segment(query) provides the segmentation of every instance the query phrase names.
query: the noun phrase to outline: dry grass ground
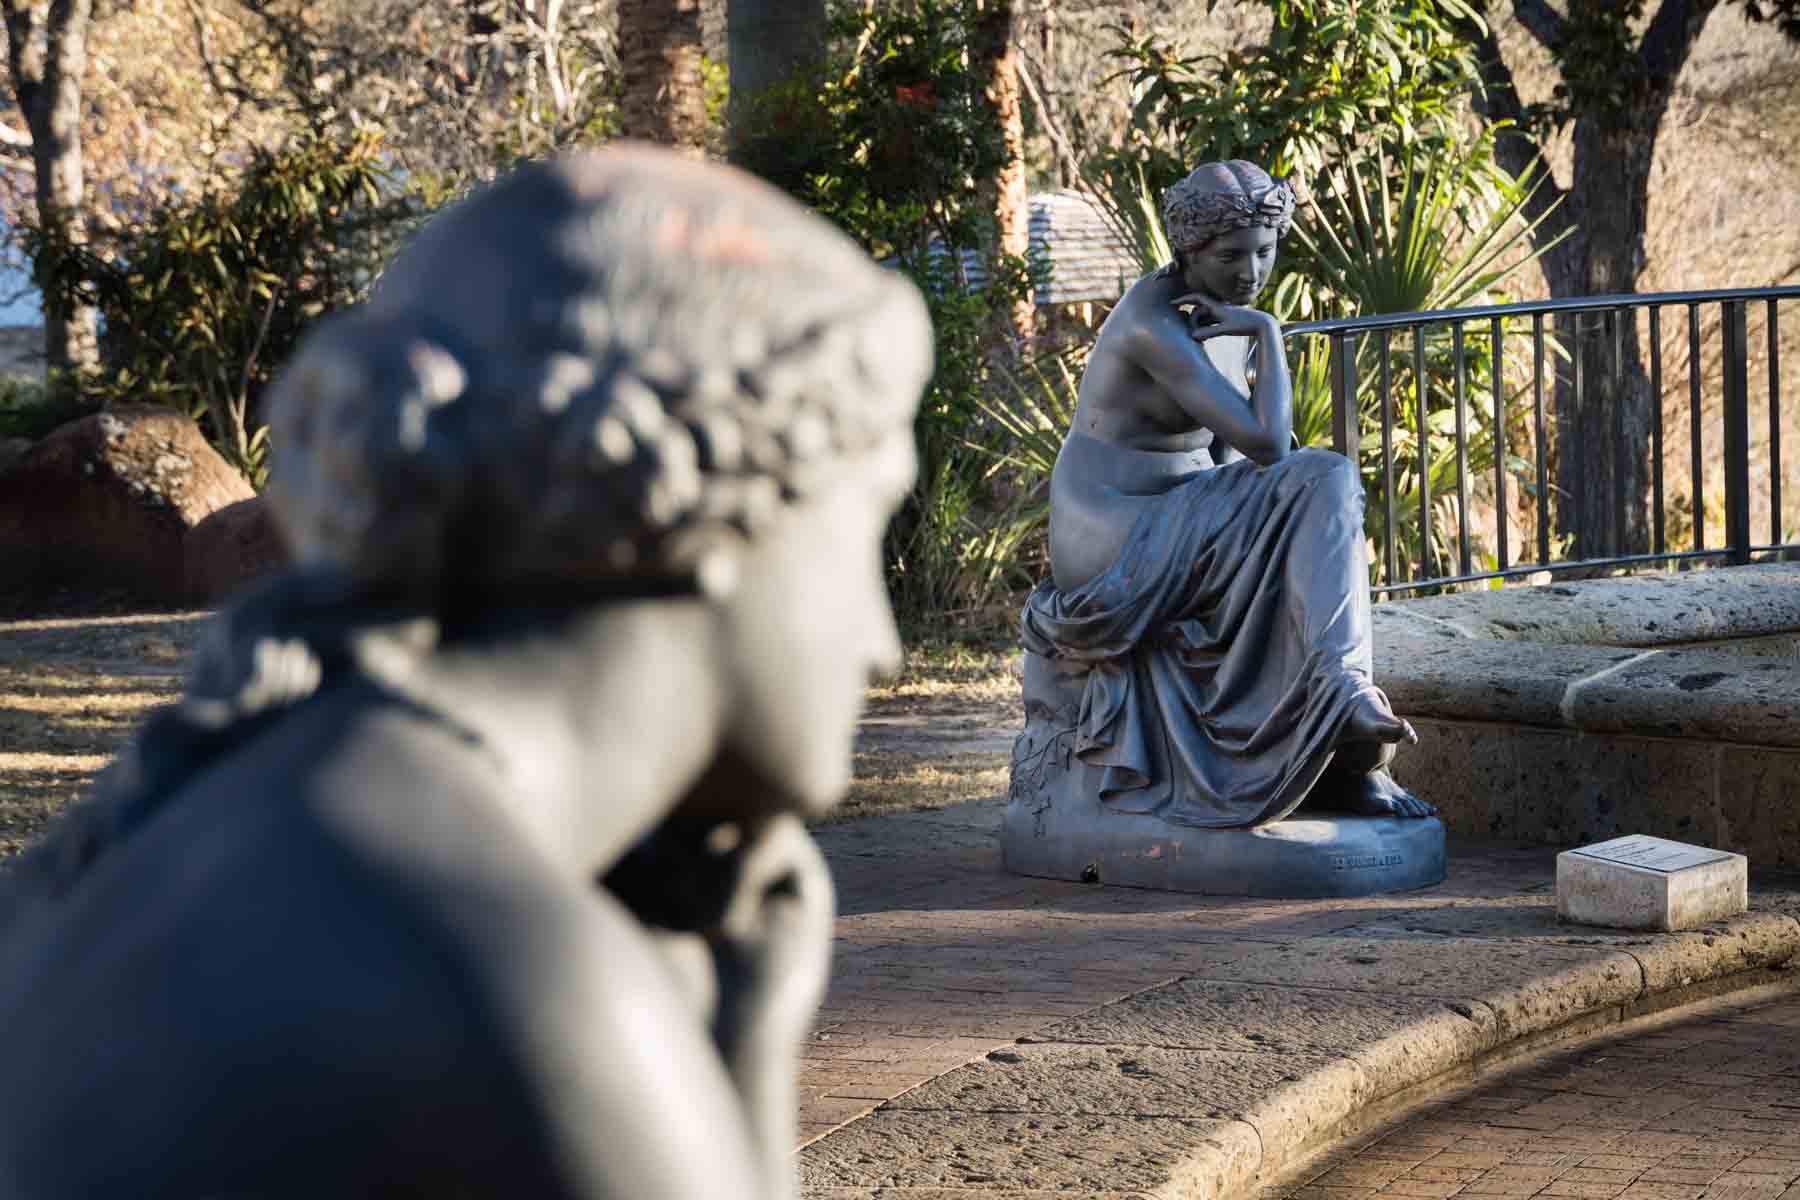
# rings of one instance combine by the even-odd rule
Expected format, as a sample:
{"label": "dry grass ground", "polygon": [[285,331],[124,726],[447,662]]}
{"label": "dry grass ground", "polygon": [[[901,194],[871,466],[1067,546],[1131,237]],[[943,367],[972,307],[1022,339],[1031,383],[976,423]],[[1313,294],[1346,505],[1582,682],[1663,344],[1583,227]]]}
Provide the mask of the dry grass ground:
{"label": "dry grass ground", "polygon": [[25,620],[0,623],[0,858],[18,853],[63,808],[80,796],[150,710],[178,695],[182,668],[204,618],[197,614],[146,615]]}
{"label": "dry grass ground", "polygon": [[[151,614],[0,621],[0,861],[18,853],[68,804],[82,795],[151,709],[178,697],[184,666],[206,614]],[[836,817],[948,805],[1005,791],[1009,741],[1020,720],[1017,653],[934,643],[912,650],[900,679],[870,691],[868,716],[856,755],[856,782]]]}
{"label": "dry grass ground", "polygon": [[856,777],[850,792],[834,815],[835,820],[875,813],[940,807],[1001,794],[1006,791],[1011,742],[1022,724],[1018,651],[939,643],[911,648],[902,675],[890,685],[872,688],[855,756]]}

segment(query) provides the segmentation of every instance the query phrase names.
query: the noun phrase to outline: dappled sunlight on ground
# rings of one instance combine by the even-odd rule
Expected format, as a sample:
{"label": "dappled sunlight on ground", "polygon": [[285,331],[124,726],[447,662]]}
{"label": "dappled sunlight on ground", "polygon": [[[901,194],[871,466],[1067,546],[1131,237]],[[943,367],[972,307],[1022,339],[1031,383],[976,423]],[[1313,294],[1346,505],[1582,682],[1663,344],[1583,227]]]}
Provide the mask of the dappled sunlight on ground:
{"label": "dappled sunlight on ground", "polygon": [[[87,792],[95,778],[153,709],[179,697],[183,668],[208,614],[155,614],[0,621],[0,861],[18,853],[66,806]],[[1019,652],[976,643],[930,642],[910,649],[900,678],[871,690],[855,759],[855,781],[846,800],[829,819],[939,807],[1001,795],[1006,788],[1010,741],[1020,723]]]}
{"label": "dappled sunlight on ground", "polygon": [[154,614],[150,615],[39,619],[0,622],[0,859],[17,854],[66,806],[80,797],[151,710],[178,697],[183,665],[204,620],[204,614]]}
{"label": "dappled sunlight on ground", "polygon": [[1023,723],[1018,650],[951,642],[910,647],[901,676],[889,684],[869,689],[867,710],[858,735],[854,780],[849,795],[828,820],[941,807],[1002,795],[1007,787],[1011,741]]}

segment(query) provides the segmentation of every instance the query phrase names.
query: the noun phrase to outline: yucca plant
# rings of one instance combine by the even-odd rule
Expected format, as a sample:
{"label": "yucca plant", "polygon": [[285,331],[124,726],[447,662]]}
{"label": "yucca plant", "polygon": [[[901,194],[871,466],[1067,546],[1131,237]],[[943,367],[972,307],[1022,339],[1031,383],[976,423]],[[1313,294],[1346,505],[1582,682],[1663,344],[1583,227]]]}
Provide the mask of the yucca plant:
{"label": "yucca plant", "polygon": [[1084,176],[1078,180],[1078,186],[1094,203],[1110,232],[1135,254],[1141,271],[1148,273],[1171,261],[1174,256],[1162,222],[1159,196],[1142,164],[1133,164],[1128,172],[1111,172],[1100,178]]}
{"label": "yucca plant", "polygon": [[1012,602],[1047,571],[1048,481],[1064,436],[1071,424],[1083,353],[1069,350],[993,371],[987,395],[976,397],[976,419],[957,428],[940,422],[920,427],[920,478],[908,506],[889,534],[890,583],[896,608],[910,626],[930,626],[969,617],[992,617],[995,610]]}
{"label": "yucca plant", "polygon": [[1367,148],[1341,141],[1339,165],[1325,173],[1326,189],[1311,196],[1298,215],[1294,235],[1310,257],[1319,282],[1355,316],[1458,308],[1485,299],[1509,276],[1546,251],[1553,242],[1530,249],[1530,236],[1548,214],[1527,221],[1522,212],[1542,180],[1529,176],[1515,178],[1493,160],[1492,134],[1477,139],[1462,155],[1447,154],[1441,145],[1425,150],[1416,143],[1396,147],[1382,140]]}
{"label": "yucca plant", "polygon": [[[1522,215],[1539,181],[1512,177],[1492,159],[1492,135],[1487,133],[1458,154],[1379,142],[1366,147],[1340,142],[1341,164],[1327,173],[1325,190],[1312,196],[1296,222],[1295,235],[1326,305],[1349,316],[1446,310],[1503,299],[1505,280],[1548,248],[1529,244],[1536,221]],[[1396,347],[1388,375],[1395,480],[1396,536],[1405,570],[1421,567],[1433,573],[1454,559],[1457,513],[1435,522],[1431,546],[1422,543],[1418,503],[1421,463],[1434,498],[1458,494],[1455,442],[1456,371],[1452,326],[1440,324],[1427,330],[1422,379],[1410,347]],[[1463,356],[1468,405],[1464,412],[1468,470],[1481,479],[1493,463],[1495,422],[1509,422],[1512,403],[1496,415],[1490,402],[1495,357],[1488,330],[1466,330]],[[1365,478],[1370,479],[1369,532],[1378,542],[1385,538],[1386,482],[1379,431],[1383,399],[1378,338],[1367,337],[1357,347],[1359,427],[1374,431],[1360,439]],[[1424,397],[1426,454],[1421,454],[1419,400]],[[1322,347],[1307,352],[1323,359]],[[1297,416],[1302,390],[1297,379]]]}
{"label": "yucca plant", "polygon": [[1323,342],[1313,342],[1303,346],[1295,358],[1291,371],[1292,403],[1292,427],[1295,437],[1302,446],[1331,447],[1331,426],[1333,400],[1330,383],[1330,360]]}
{"label": "yucca plant", "polygon": [[999,396],[982,399],[980,410],[1006,436],[999,445],[968,443],[973,449],[1014,469],[1020,482],[1029,488],[1047,482],[1072,421],[1088,349],[1086,345],[1054,351],[1025,361],[1019,367],[1001,374],[1003,386]]}
{"label": "yucca plant", "polygon": [[[992,518],[992,550],[1004,553],[1015,573],[1011,581],[1035,581],[1048,571],[1047,535],[1050,475],[1073,419],[1087,346],[1044,353],[1000,374],[999,391],[979,401],[986,423],[977,436],[965,438],[964,447],[989,465],[983,482],[999,510]],[[989,596],[997,596],[1005,577],[999,572],[990,572]]]}

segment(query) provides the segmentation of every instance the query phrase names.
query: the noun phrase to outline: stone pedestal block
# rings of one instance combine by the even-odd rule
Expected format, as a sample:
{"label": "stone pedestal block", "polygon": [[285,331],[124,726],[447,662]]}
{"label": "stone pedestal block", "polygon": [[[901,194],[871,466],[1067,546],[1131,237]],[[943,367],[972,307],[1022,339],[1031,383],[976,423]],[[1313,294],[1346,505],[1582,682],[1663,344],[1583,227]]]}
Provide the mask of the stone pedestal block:
{"label": "stone pedestal block", "polygon": [[1213,830],[1179,827],[1147,815],[1102,811],[1097,802],[1091,811],[1079,814],[1052,809],[1034,812],[1022,804],[1009,804],[1002,828],[1003,863],[1009,871],[1026,875],[1214,895],[1277,898],[1350,897],[1427,887],[1445,878],[1445,829],[1437,818],[1360,817],[1345,815],[1297,816],[1254,829]]}
{"label": "stone pedestal block", "polygon": [[1688,929],[1746,911],[1747,905],[1747,859],[1741,855],[1645,835],[1629,835],[1560,854],[1557,860],[1557,911],[1562,920],[1618,928],[1672,931]]}

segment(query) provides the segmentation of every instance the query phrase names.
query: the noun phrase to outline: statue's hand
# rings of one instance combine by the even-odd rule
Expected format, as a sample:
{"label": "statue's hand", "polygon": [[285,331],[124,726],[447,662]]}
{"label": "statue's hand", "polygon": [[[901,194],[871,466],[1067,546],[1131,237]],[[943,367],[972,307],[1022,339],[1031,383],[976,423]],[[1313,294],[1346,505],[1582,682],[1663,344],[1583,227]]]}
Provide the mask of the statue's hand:
{"label": "statue's hand", "polygon": [[1275,317],[1268,313],[1251,308],[1228,305],[1202,293],[1196,292],[1184,295],[1173,302],[1178,306],[1192,304],[1196,318],[1203,315],[1211,320],[1207,324],[1196,320],[1191,326],[1191,334],[1198,342],[1221,336],[1281,337],[1281,327]]}
{"label": "statue's hand", "polygon": [[782,1058],[795,1052],[825,991],[835,901],[829,871],[818,847],[797,818],[783,814],[764,825],[741,851],[734,894],[717,932],[714,949],[722,991],[717,1027],[722,1044],[740,1037],[792,1042],[775,1051]]}
{"label": "statue's hand", "polygon": [[762,1148],[772,1196],[791,1196],[796,1062],[826,988],[835,901],[829,870],[816,844],[796,817],[784,813],[751,832],[737,857],[736,888],[711,942],[719,990],[713,1030],[716,1043],[743,1102],[755,1139]]}
{"label": "statue's hand", "polygon": [[[708,823],[673,817],[623,859],[607,876],[604,884],[653,933],[701,1011],[709,1013],[726,1056],[743,1038],[756,1039],[776,1024],[788,1027],[801,1037],[822,994],[826,978],[834,901],[829,871],[816,845],[795,816],[784,814],[756,822]],[[704,946],[711,970],[695,971],[694,946]]]}
{"label": "statue's hand", "polygon": [[798,818],[786,813],[752,822],[717,823],[676,815],[610,871],[604,883],[643,923],[697,1017],[709,1023],[715,1045],[738,1094],[769,1178],[767,1196],[791,1195],[795,1064],[826,987],[834,910],[832,882],[822,854]]}

